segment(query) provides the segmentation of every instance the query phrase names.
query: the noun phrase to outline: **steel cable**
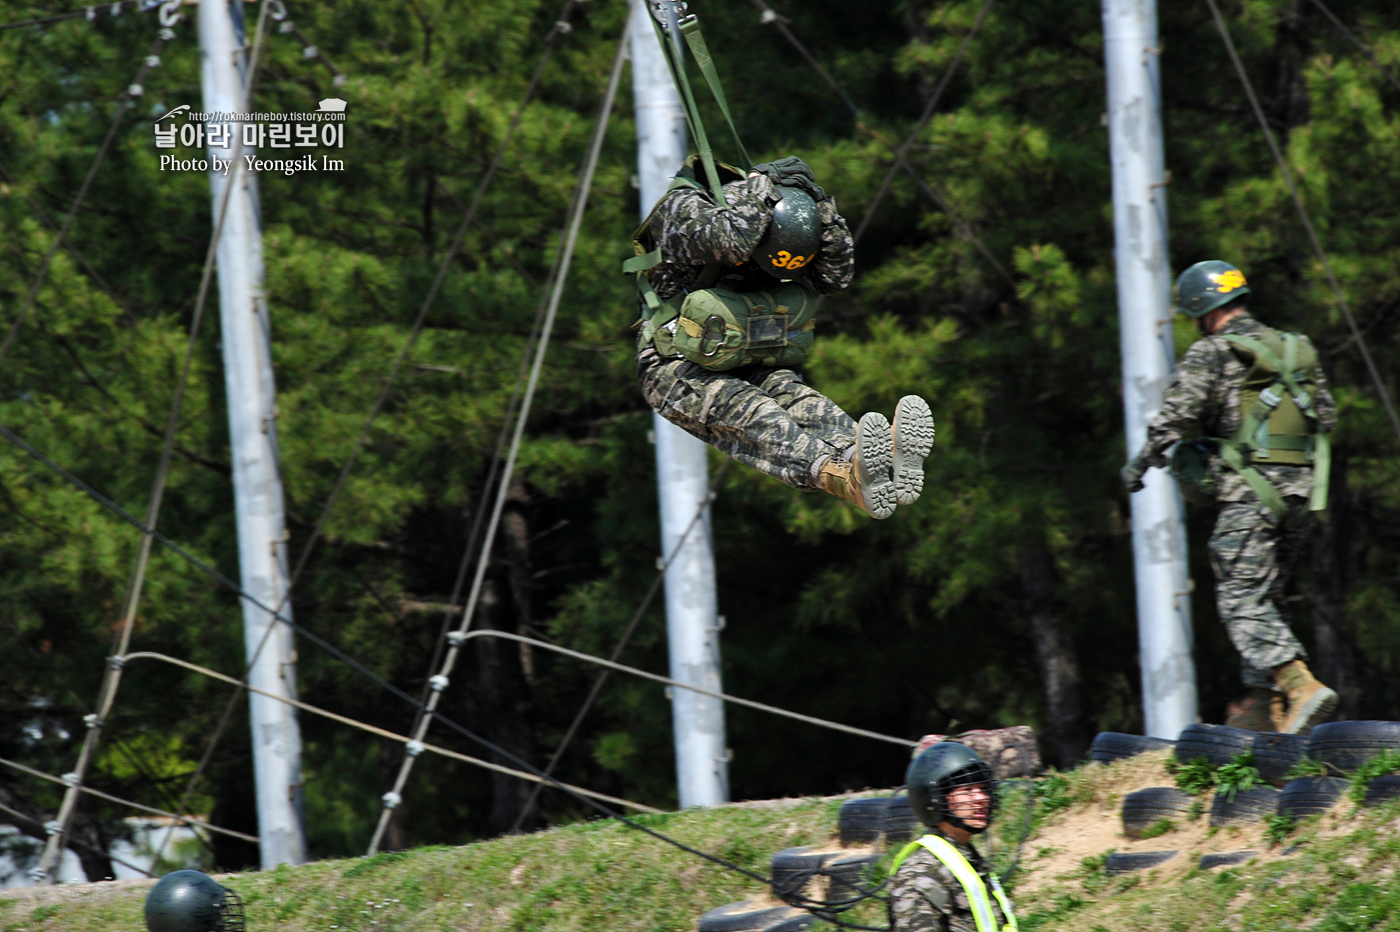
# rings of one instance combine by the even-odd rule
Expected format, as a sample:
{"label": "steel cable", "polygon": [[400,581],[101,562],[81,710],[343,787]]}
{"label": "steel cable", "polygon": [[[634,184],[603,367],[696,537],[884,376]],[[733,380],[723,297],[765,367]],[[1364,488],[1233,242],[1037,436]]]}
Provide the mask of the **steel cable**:
{"label": "steel cable", "polygon": [[1400,92],[1400,81],[1389,70],[1384,67],[1371,49],[1361,42],[1321,0],[1312,0],[1313,4],[1319,9],[1337,30],[1357,47],[1396,90]]}
{"label": "steel cable", "polygon": [[1302,200],[1290,171],[1270,127],[1215,0],[1206,0],[1238,77],[1242,85],[1305,230],[1313,250],[1322,267],[1397,437],[1400,440],[1400,420],[1352,313]]}

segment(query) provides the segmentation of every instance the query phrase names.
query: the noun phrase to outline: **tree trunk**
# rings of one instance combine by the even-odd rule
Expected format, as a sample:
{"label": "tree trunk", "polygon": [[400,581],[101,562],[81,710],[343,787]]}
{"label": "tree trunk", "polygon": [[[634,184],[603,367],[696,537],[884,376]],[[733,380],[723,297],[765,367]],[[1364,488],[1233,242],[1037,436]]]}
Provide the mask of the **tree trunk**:
{"label": "tree trunk", "polygon": [[[528,723],[529,695],[520,662],[520,653],[513,642],[492,638],[480,638],[476,645],[478,706],[487,736],[501,748],[526,761],[532,758],[532,739]],[[513,826],[528,796],[529,785],[513,776],[492,772],[493,805],[489,823],[495,833],[505,833]],[[480,628],[508,631],[516,626],[510,621],[512,613],[501,602],[497,581],[488,578],[483,585],[477,617]],[[518,769],[518,764],[503,755],[492,752],[491,758],[495,763]]]}
{"label": "tree trunk", "polygon": [[1039,535],[1018,548],[1018,565],[1040,673],[1047,700],[1051,737],[1056,746],[1059,767],[1066,770],[1081,761],[1089,743],[1081,698],[1081,681],[1077,658],[1072,641],[1058,615],[1054,594],[1056,578],[1051,555]]}
{"label": "tree trunk", "polygon": [[1359,713],[1360,699],[1360,682],[1355,644],[1346,620],[1346,597],[1351,574],[1349,543],[1352,536],[1352,512],[1346,485],[1346,461],[1340,449],[1333,451],[1328,513],[1312,539],[1309,595],[1314,623],[1316,675],[1324,682],[1336,690],[1340,698],[1339,715],[1340,719],[1355,719]]}
{"label": "tree trunk", "polygon": [[[529,530],[526,512],[528,497],[523,480],[515,476],[508,487],[502,523],[511,597],[515,608],[517,631],[524,636],[534,636],[532,609],[532,582],[529,545]],[[521,643],[519,647],[521,669],[528,684],[533,687],[535,674],[533,650],[530,645]]]}

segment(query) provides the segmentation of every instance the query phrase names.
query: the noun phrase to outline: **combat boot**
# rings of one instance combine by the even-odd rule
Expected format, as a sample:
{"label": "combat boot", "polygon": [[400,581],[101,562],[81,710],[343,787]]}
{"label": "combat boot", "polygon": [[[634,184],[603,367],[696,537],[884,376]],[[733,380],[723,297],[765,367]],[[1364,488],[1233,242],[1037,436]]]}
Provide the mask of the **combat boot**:
{"label": "combat boot", "polygon": [[1279,731],[1286,734],[1307,734],[1314,726],[1327,720],[1337,706],[1339,698],[1336,692],[1318,681],[1302,660],[1296,659],[1277,668],[1274,673],[1274,681],[1287,696],[1288,703],[1286,719]]}
{"label": "combat boot", "polygon": [[850,461],[842,461],[831,458],[819,468],[818,483],[821,489],[835,496],[854,503],[873,518],[884,519],[893,514],[896,503],[895,488],[892,478],[892,440],[889,422],[881,415],[871,411],[860,419],[854,455]]}
{"label": "combat boot", "polygon": [[928,404],[920,396],[908,395],[899,400],[891,428],[894,446],[892,468],[897,504],[906,505],[916,501],[924,487],[923,464],[934,446],[935,426]]}
{"label": "combat boot", "polygon": [[1281,693],[1273,689],[1264,687],[1253,687],[1245,697],[1228,705],[1225,725],[1257,732],[1282,732],[1286,719],[1284,697]]}

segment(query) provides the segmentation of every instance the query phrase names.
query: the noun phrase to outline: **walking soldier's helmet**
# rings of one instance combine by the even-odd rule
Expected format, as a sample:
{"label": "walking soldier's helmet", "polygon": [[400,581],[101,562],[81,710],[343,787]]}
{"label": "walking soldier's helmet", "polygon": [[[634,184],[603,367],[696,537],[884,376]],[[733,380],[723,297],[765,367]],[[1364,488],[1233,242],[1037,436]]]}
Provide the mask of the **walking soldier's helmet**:
{"label": "walking soldier's helmet", "polygon": [[149,932],[244,932],[246,927],[241,901],[236,894],[205,874],[194,870],[181,870],[167,874],[158,881],[147,897],[144,910],[146,925]]}
{"label": "walking soldier's helmet", "polygon": [[1192,318],[1198,319],[1227,303],[1250,292],[1243,274],[1237,267],[1220,260],[1207,260],[1193,264],[1179,276],[1176,283],[1177,298],[1176,309]]}
{"label": "walking soldier's helmet", "polygon": [[803,268],[814,259],[821,245],[821,221],[816,202],[806,191],[793,186],[778,185],[774,188],[782,197],[774,207],[772,219],[767,230],[751,254],[750,261],[780,280],[789,281],[801,276]]}
{"label": "walking soldier's helmet", "polygon": [[965,823],[950,810],[949,794],[961,787],[983,784],[989,796],[988,824],[996,811],[996,795],[992,771],[974,750],[961,744],[945,741],[931,746],[917,755],[906,770],[906,782],[911,808],[924,824],[932,827],[945,822],[974,834],[984,831],[986,826],[974,827]]}

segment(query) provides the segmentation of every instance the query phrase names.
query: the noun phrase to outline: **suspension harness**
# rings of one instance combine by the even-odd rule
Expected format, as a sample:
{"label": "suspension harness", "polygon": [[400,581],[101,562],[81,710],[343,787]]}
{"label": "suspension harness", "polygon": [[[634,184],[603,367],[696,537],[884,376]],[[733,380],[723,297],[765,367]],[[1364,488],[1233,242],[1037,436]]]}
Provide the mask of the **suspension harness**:
{"label": "suspension harness", "polygon": [[[891,876],[896,872],[905,859],[919,847],[927,849],[945,866],[950,870],[966,892],[978,932],[1017,932],[1018,926],[1009,901],[995,873],[989,873],[991,896],[981,877],[965,857],[949,841],[938,835],[928,834],[910,843],[897,854],[890,868]],[[996,899],[1006,920],[1005,925],[998,929],[992,906],[992,895]]]}
{"label": "suspension harness", "polygon": [[716,161],[687,76],[681,38],[685,40],[731,132],[743,164],[752,164],[736,127],[711,56],[695,15],[687,10],[685,0],[647,0],[657,37],[682,100],[686,120],[699,154],[691,157],[632,237],[635,255],[623,263],[623,273],[635,276],[641,315],[634,327],[638,331],[639,349],[652,343],[663,357],[682,357],[710,370],[720,371],[753,364],[790,367],[799,365],[813,343],[817,297],[812,287],[798,281],[774,282],[769,289],[739,290],[718,285],[728,270],[722,263],[707,263],[694,286],[663,301],[655,292],[646,273],[663,261],[662,252],[650,229],[657,210],[674,190],[692,189],[709,195],[720,208],[728,207],[722,186],[728,181],[745,179],[744,170]]}
{"label": "suspension harness", "polygon": [[1297,334],[1268,329],[1257,337],[1221,334],[1250,365],[1241,385],[1240,396],[1242,422],[1234,436],[1228,439],[1210,438],[1203,442],[1179,444],[1172,458],[1172,470],[1189,498],[1197,499],[1208,487],[1208,457],[1210,448],[1217,450],[1225,466],[1240,475],[1257,496],[1281,519],[1288,511],[1280,493],[1255,466],[1259,464],[1312,465],[1315,479],[1308,510],[1326,510],[1330,469],[1330,437],[1322,428],[1315,407],[1317,385],[1313,374],[1317,364],[1316,354]]}

